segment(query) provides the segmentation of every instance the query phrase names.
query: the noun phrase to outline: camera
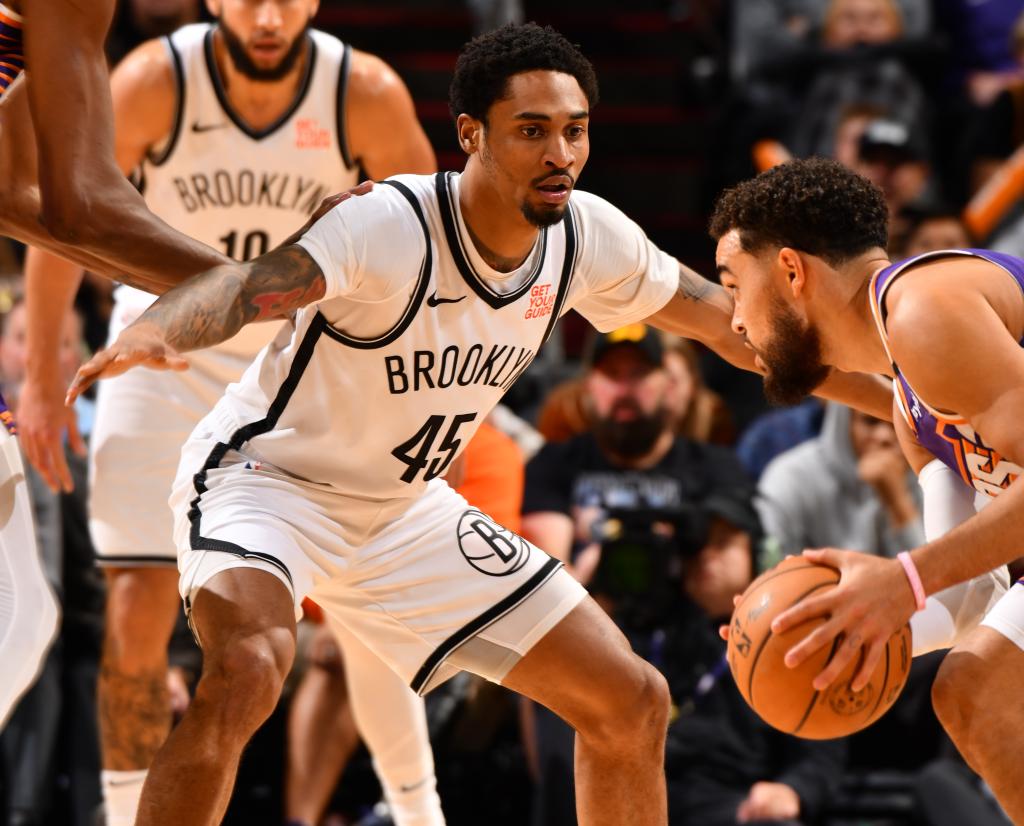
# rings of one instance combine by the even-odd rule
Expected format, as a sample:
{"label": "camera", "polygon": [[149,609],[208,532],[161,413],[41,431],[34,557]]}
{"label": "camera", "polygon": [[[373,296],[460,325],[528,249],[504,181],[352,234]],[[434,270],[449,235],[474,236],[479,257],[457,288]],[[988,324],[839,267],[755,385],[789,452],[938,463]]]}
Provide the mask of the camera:
{"label": "camera", "polygon": [[670,508],[610,509],[591,528],[592,535],[601,546],[601,558],[590,585],[591,592],[606,598],[616,623],[625,629],[643,631],[657,627],[668,620],[674,604],[678,601],[685,558],[699,552],[707,540],[710,516],[702,507],[691,504]]}

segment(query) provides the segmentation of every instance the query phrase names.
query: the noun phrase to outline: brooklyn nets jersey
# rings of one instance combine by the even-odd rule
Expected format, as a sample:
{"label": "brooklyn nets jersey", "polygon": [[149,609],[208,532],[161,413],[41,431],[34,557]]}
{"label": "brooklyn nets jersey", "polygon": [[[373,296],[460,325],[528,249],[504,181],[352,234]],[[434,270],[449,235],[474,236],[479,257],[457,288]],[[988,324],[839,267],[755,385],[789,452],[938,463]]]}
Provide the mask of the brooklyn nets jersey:
{"label": "brooklyn nets jersey", "polygon": [[459,174],[441,172],[434,176],[401,175],[376,186],[372,193],[345,201],[321,219],[299,242],[317,262],[327,281],[325,299],[298,312],[291,340],[276,339],[216,406],[209,423],[235,434],[211,454],[200,477],[214,470],[229,448],[254,458],[254,469],[287,476],[352,498],[353,523],[371,526],[360,517],[381,520],[390,510],[384,502],[407,501],[446,470],[502,395],[528,366],[561,314],[574,307],[603,331],[642,319],[662,308],[678,286],[678,263],[650,243],[638,226],[601,198],[576,191],[562,221],[540,233],[534,249],[517,272],[502,274],[486,266],[469,240],[458,205]]}
{"label": "brooklyn nets jersey", "polygon": [[[310,31],[310,57],[293,104],[277,121],[260,130],[251,129],[231,107],[214,58],[214,25],[197,24],[183,27],[165,39],[178,84],[178,104],[173,130],[163,145],[148,154],[137,173],[148,208],[173,227],[237,259],[247,260],[267,252],[299,228],[327,195],[353,187],[359,176],[345,143],[344,106],[351,50],[347,45],[320,31]],[[218,349],[251,358],[272,336],[278,325],[252,325]],[[133,321],[153,300],[151,294],[121,286],[116,297],[115,327],[119,328]]]}

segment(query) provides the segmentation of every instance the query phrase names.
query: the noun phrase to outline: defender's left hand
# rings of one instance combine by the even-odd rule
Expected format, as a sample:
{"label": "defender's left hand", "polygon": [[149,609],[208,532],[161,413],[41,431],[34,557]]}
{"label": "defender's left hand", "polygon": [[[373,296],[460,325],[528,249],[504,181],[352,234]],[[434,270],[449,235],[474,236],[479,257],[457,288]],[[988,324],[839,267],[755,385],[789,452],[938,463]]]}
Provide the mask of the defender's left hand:
{"label": "defender's left hand", "polygon": [[900,562],[863,553],[830,549],[804,550],[804,555],[808,560],[836,568],[840,573],[840,584],[825,593],[808,598],[778,616],[772,623],[772,632],[780,633],[817,616],[827,620],[786,653],[786,666],[795,667],[841,635],[842,639],[827,667],[814,679],[813,687],[820,691],[830,685],[863,649],[864,657],[850,687],[857,692],[866,685],[882,655],[889,638],[907,622],[914,612],[916,605],[912,591]]}

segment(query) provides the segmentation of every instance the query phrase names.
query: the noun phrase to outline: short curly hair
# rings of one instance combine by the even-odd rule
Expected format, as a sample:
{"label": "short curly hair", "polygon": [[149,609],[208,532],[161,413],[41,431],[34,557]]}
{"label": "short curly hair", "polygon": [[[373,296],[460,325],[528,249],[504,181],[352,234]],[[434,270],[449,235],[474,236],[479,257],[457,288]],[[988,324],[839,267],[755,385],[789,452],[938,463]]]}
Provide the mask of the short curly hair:
{"label": "short curly hair", "polygon": [[458,58],[449,91],[449,106],[453,118],[466,114],[485,123],[488,111],[495,102],[505,97],[509,78],[519,73],[536,70],[547,70],[565,73],[575,77],[586,97],[591,108],[598,103],[598,84],[593,66],[577,47],[550,26],[541,27],[533,22],[520,25],[509,24],[475,38],[464,47]]}
{"label": "short curly hair", "polygon": [[710,221],[709,232],[716,241],[731,230],[738,229],[742,249],[755,254],[767,247],[790,247],[812,254],[835,266],[875,247],[886,248],[888,241],[888,210],[882,193],[874,184],[835,161],[823,157],[789,161],[725,191],[718,199]]}

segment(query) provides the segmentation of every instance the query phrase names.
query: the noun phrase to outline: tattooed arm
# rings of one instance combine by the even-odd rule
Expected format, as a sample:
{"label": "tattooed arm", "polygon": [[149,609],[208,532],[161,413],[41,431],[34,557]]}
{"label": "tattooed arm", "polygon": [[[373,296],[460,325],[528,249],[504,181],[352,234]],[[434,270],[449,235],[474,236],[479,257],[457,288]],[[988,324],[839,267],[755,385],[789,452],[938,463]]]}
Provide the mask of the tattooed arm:
{"label": "tattooed arm", "polygon": [[118,375],[135,366],[143,365],[155,369],[185,370],[188,364],[178,354],[216,345],[232,337],[246,324],[281,316],[318,300],[325,295],[326,281],[320,268],[303,247],[292,245],[278,248],[252,261],[215,267],[168,291],[120,335],[114,344],[100,352],[80,368],[68,392],[68,404],[96,380]]}
{"label": "tattooed arm", "polygon": [[735,366],[756,372],[753,351],[745,345],[745,338],[731,330],[732,300],[720,285],[707,279],[680,262],[679,267],[679,284],[675,295],[656,313],[647,319],[647,323],[678,336],[699,340]]}
{"label": "tattooed arm", "polygon": [[[662,309],[647,319],[648,323],[679,336],[699,340],[735,366],[755,372],[754,353],[746,344],[745,338],[731,329],[732,301],[723,288],[680,263],[679,268],[679,285],[676,293]],[[857,373],[834,372],[814,393],[820,397],[849,405],[880,419],[892,420],[892,395],[889,383],[880,377]]]}

